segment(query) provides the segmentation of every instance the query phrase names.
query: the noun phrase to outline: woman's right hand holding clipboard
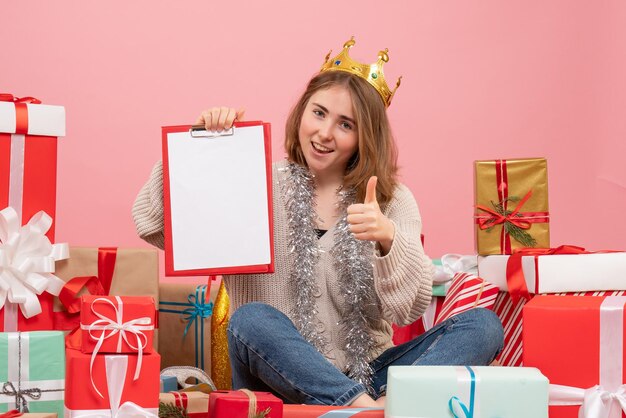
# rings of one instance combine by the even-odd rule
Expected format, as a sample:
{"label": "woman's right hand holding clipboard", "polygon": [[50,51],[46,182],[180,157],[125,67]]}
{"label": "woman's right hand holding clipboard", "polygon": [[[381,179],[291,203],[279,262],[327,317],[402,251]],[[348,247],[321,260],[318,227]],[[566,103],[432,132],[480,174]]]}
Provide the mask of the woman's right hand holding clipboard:
{"label": "woman's right hand holding clipboard", "polygon": [[213,107],[203,111],[196,121],[195,125],[203,125],[207,131],[220,132],[224,130],[230,129],[235,121],[242,121],[246,109],[240,108],[239,110],[232,108],[221,106],[223,107]]}

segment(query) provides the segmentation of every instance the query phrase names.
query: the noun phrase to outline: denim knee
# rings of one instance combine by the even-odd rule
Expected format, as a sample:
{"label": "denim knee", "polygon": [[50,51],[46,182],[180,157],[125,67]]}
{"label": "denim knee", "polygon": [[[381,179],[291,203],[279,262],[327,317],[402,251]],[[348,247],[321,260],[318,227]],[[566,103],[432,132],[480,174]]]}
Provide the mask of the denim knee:
{"label": "denim knee", "polygon": [[474,333],[476,338],[481,341],[483,347],[486,352],[491,353],[494,358],[499,354],[503,347],[504,341],[504,333],[502,324],[500,318],[491,310],[484,308],[475,308],[467,312],[470,320],[473,322],[475,329]]}
{"label": "denim knee", "polygon": [[278,321],[290,321],[283,313],[270,305],[258,302],[252,302],[241,306],[233,313],[229,321],[228,332],[240,338],[248,339],[252,338],[256,340],[260,337],[273,335],[271,331],[276,327]]}

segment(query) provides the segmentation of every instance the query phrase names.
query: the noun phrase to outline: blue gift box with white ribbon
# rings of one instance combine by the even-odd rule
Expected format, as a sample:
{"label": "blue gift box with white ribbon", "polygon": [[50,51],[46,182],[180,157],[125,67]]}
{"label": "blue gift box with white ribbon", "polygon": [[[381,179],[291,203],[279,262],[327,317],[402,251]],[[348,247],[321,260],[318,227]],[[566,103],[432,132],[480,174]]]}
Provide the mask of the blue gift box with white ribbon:
{"label": "blue gift box with white ribbon", "polygon": [[451,366],[391,366],[388,372],[387,397],[385,411],[385,418],[515,418],[548,418],[548,380],[538,369],[525,367]]}

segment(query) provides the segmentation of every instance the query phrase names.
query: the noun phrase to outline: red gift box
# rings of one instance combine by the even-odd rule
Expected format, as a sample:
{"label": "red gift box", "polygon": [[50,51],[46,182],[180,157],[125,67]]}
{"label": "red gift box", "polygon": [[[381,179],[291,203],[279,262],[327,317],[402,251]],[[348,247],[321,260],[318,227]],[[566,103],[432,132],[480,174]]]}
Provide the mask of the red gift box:
{"label": "red gift box", "polygon": [[86,353],[140,353],[151,353],[152,349],[156,313],[154,298],[146,296],[102,296],[86,295],[81,298],[80,328],[82,333],[81,352]]}
{"label": "red gift box", "polygon": [[[523,350],[522,337],[523,319],[522,312],[527,300],[523,298],[519,299],[517,302],[513,302],[512,297],[507,292],[499,292],[494,308],[494,312],[498,315],[502,322],[504,330],[504,347],[497,359],[502,366],[522,366],[522,356]],[[620,296],[625,294],[625,291],[602,291],[600,292],[575,292],[558,294],[558,296]]]}
{"label": "red gift box", "polygon": [[[0,209],[11,207],[16,211],[20,225],[26,223],[41,211],[45,212],[53,221],[45,232],[51,242],[54,242],[54,222],[56,203],[57,137],[65,135],[65,109],[60,106],[41,105],[39,100],[31,97],[17,98],[10,94],[0,93]],[[0,332],[27,331],[53,329],[51,306],[51,296],[47,294],[40,294],[41,313],[31,316],[22,312],[15,306],[0,307]],[[4,301],[0,299],[0,306]]]}
{"label": "red gift box", "polygon": [[[584,398],[586,408],[590,408],[586,418],[601,417],[618,418],[626,416],[621,410],[618,397],[626,411],[626,335],[624,331],[626,324],[625,313],[626,297],[620,296],[595,297],[547,296],[538,296],[526,304],[524,308],[523,354],[525,366],[538,367],[551,382],[550,405],[568,405],[566,406],[550,406],[550,418],[576,418]],[[555,395],[569,393],[566,403],[562,402],[564,398]],[[605,407],[612,412],[601,411]]]}
{"label": "red gift box", "polygon": [[[31,97],[18,98],[8,94],[0,94],[0,209],[10,206],[16,210],[24,223],[39,211],[44,211],[54,219],[56,210],[57,148],[57,137],[65,135],[65,109],[61,106],[42,105],[40,101]],[[54,243],[54,223],[46,235]]]}
{"label": "red gift box", "polygon": [[384,418],[384,412],[383,408],[361,408],[333,406],[309,405],[289,405],[287,404],[283,406],[283,418],[331,418],[335,417],[340,418],[354,417],[363,418]]}
{"label": "red gift box", "polygon": [[[117,410],[122,408],[136,414],[154,418],[158,412],[159,396],[160,355],[156,352],[143,356],[139,365],[137,355],[97,355],[91,369],[90,364],[92,356],[73,349],[66,349],[66,379],[65,396],[66,418],[73,418],[96,413],[100,416],[107,416],[112,409]],[[137,408],[144,410],[140,412]]]}
{"label": "red gift box", "polygon": [[[249,412],[256,413],[267,411],[265,418],[282,418],[283,414],[283,404],[281,400],[270,393],[266,392],[252,392],[245,390],[238,390],[234,391],[215,391],[210,393],[209,406],[209,418],[249,418]],[[251,407],[256,410],[250,411]]]}

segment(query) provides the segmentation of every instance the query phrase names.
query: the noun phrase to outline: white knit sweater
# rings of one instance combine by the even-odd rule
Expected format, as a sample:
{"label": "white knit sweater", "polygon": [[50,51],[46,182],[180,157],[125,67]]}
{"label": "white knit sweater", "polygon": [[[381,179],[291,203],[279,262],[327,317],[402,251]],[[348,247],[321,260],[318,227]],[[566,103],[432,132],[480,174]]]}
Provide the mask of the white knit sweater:
{"label": "white knit sweater", "polygon": [[[391,323],[405,326],[421,316],[430,302],[434,269],[432,262],[424,253],[420,238],[421,220],[418,208],[412,194],[406,186],[399,184],[384,211],[385,215],[395,223],[396,231],[392,247],[388,254],[382,257],[376,254],[374,260],[374,281],[378,305],[369,313],[373,319],[370,331],[376,344],[371,356],[373,360],[393,345]],[[285,197],[281,191],[281,176],[288,175],[289,171],[277,169],[285,166],[285,161],[273,165],[275,273],[225,276],[224,281],[229,295],[231,312],[246,303],[254,301],[263,302],[273,306],[290,317],[294,309],[296,291],[295,284],[289,280],[293,256],[288,249],[288,226]],[[319,294],[315,294],[319,320],[318,329],[329,344],[326,357],[343,372],[346,364],[344,349],[343,331],[339,325],[345,303],[342,299],[338,282],[338,277],[330,251],[333,245],[333,227],[318,240],[321,252],[316,271]],[[163,249],[163,186],[162,165],[159,161],[154,168],[148,181],[142,188],[135,201],[132,212],[139,236],[159,248]]]}

